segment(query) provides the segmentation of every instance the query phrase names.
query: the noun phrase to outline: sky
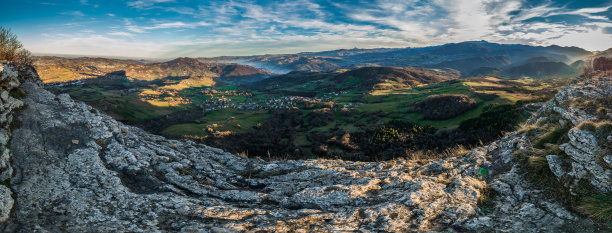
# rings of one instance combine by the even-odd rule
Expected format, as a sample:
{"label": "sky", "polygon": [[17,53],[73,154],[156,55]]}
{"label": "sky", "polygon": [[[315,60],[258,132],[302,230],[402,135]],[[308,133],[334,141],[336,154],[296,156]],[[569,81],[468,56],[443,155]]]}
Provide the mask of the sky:
{"label": "sky", "polygon": [[546,46],[550,45],[575,46],[594,51],[612,48],[612,0],[566,0],[562,1],[540,0],[385,0],[363,1],[319,0],[253,1],[247,0],[211,1],[181,0],[82,0],[64,1],[42,0],[4,0],[0,12],[0,25],[11,29],[29,50],[36,54],[57,54],[146,58],[201,57],[290,53],[331,50],[345,48],[374,48],[419,47],[466,41],[481,40],[499,43],[515,43]]}

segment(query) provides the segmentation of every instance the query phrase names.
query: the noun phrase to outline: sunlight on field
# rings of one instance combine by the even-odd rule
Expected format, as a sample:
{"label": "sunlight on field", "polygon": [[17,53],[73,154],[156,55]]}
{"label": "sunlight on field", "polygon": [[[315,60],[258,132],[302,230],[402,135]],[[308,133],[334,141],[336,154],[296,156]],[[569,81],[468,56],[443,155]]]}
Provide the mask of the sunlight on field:
{"label": "sunlight on field", "polygon": [[149,89],[142,89],[140,93],[140,95],[150,95],[157,96],[162,94],[163,93],[155,90]]}
{"label": "sunlight on field", "polygon": [[182,90],[188,88],[211,86],[215,85],[216,83],[212,78],[208,77],[192,77],[190,78],[181,80],[178,84],[164,86],[160,87],[160,89],[171,90]]}
{"label": "sunlight on field", "polygon": [[478,91],[479,93],[494,94],[498,95],[501,98],[506,99],[512,102],[515,102],[521,100],[528,100],[534,98],[534,96],[529,94],[517,93],[511,93],[504,91]]}
{"label": "sunlight on field", "polygon": [[66,68],[61,67],[47,66],[39,66],[37,67],[39,75],[44,83],[49,83],[64,82],[71,81],[79,79],[79,75]]}
{"label": "sunlight on field", "polygon": [[233,109],[224,109],[212,112],[211,112],[203,116],[200,120],[206,123],[203,125],[205,130],[209,133],[224,132],[228,132],[239,133],[246,132],[251,130],[258,124],[262,122],[269,117],[269,113],[266,111],[250,111],[244,112]]}
{"label": "sunlight on field", "polygon": [[466,84],[465,85],[477,87],[502,87],[505,85],[497,84],[499,83],[487,82],[471,82],[467,81],[462,83]]}
{"label": "sunlight on field", "polygon": [[183,98],[179,97],[166,97],[162,99],[146,99],[142,100],[154,106],[159,107],[177,107],[183,105],[187,105],[191,103],[188,99]]}

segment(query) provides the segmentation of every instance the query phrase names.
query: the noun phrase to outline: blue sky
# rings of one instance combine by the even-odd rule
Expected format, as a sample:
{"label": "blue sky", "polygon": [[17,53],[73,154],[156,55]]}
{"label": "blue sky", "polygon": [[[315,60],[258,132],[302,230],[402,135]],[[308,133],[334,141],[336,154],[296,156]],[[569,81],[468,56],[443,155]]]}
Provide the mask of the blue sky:
{"label": "blue sky", "polygon": [[11,28],[28,49],[38,54],[63,54],[163,58],[183,56],[199,57],[205,56],[268,54],[329,50],[342,48],[417,47],[472,40],[484,40],[501,43],[518,43],[534,45],[549,45],[576,46],[591,50],[602,50],[612,47],[612,0],[578,0],[574,1],[526,0],[386,0],[364,1],[300,0],[286,1],[260,1],[238,0],[222,1],[168,0],[76,0],[72,1],[34,0],[5,0],[0,9],[0,25]]}

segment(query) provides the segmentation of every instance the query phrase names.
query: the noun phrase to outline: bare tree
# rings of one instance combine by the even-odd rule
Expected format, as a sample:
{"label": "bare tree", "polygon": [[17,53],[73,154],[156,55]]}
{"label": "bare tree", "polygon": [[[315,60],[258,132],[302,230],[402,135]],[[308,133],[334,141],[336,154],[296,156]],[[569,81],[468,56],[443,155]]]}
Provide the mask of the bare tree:
{"label": "bare tree", "polygon": [[10,29],[0,26],[0,61],[5,61],[12,62],[18,65],[32,65],[33,62],[30,51],[26,50],[18,39],[16,35],[12,33]]}
{"label": "bare tree", "polygon": [[585,77],[589,77],[593,72],[593,59],[588,59],[587,61],[586,59],[583,70],[583,74]]}

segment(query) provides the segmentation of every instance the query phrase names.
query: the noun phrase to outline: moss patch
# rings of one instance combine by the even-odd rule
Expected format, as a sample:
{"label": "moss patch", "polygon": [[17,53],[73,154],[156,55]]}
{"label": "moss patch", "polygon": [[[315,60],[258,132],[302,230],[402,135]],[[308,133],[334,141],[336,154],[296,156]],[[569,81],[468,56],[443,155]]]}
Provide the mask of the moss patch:
{"label": "moss patch", "polygon": [[14,98],[20,99],[23,98],[27,95],[27,92],[23,89],[20,87],[16,87],[18,88],[13,88],[9,93],[10,96]]}

